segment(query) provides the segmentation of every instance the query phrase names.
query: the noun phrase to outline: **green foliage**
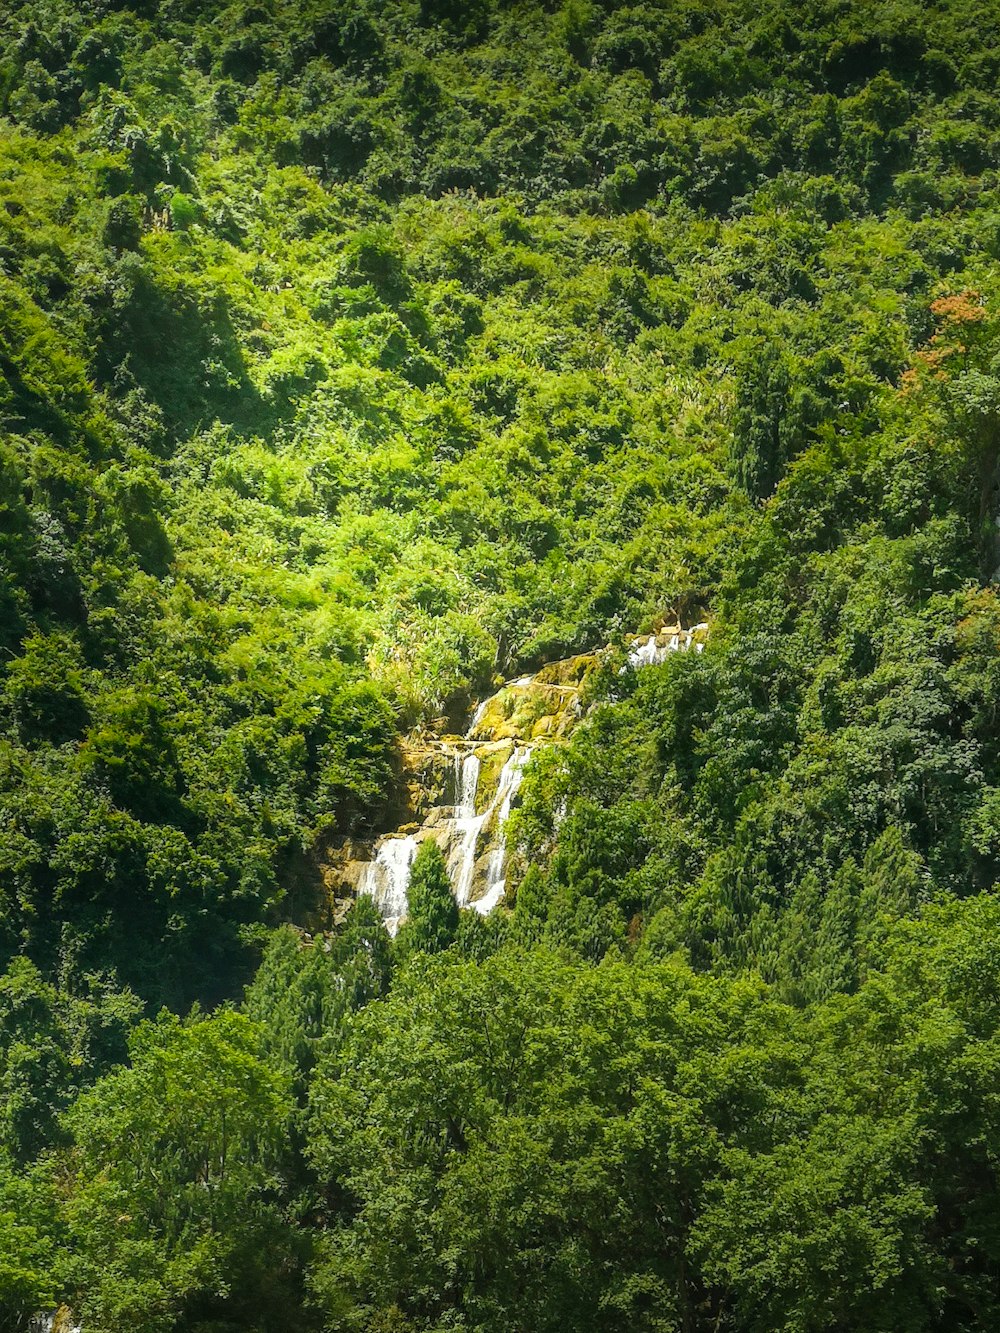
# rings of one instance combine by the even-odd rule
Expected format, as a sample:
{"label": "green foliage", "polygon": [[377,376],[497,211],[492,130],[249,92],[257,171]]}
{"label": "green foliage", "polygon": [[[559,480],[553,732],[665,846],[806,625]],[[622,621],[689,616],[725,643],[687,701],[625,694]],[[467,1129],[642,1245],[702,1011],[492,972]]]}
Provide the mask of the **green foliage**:
{"label": "green foliage", "polygon": [[[887,388],[932,332],[935,282],[985,289],[991,222],[989,87],[957,31],[924,10],[893,19],[892,33],[927,33],[905,57],[895,35],[864,48],[864,78],[851,72],[860,20],[806,10],[778,18],[723,4],[713,22],[636,7],[424,9],[391,16],[357,8],[93,13],[54,6],[43,20],[11,9],[2,172],[4,511],[2,597],[11,778],[2,798],[19,847],[3,925],[38,960],[55,955],[38,906],[54,894],[92,966],[112,950],[107,912],[137,922],[113,960],[144,995],[177,1003],[237,991],[251,957],[239,940],[281,916],[287,870],[316,839],[370,831],[390,779],[394,723],[456,712],[496,679],[668,613],[693,614],[717,598],[733,554],[757,539],[745,496],[760,502],[845,412],[862,438],[882,435]],[[945,397],[955,429],[976,436],[982,495],[990,486],[988,320],[974,380]],[[565,903],[563,937],[596,955],[627,936],[608,911]],[[947,227],[912,207],[920,171],[957,181]],[[987,515],[963,496],[984,571],[994,554]],[[927,508],[918,481],[885,514]],[[293,897],[321,896],[316,878]],[[783,79],[780,116],[768,99]]]}
{"label": "green foliage", "polygon": [[5,1162],[0,1157],[0,1327],[16,1331],[26,1327],[32,1316],[52,1305],[56,1284],[54,1265],[56,1250],[52,1235],[52,1195],[29,1179],[9,1172]]}
{"label": "green foliage", "polygon": [[6,701],[19,735],[27,742],[49,741],[56,744],[79,738],[86,729],[89,721],[85,687],[85,666],[78,641],[70,635],[37,635],[24,641],[21,656],[11,663],[6,678]]}
{"label": "green foliage", "polygon": [[391,941],[371,899],[361,895],[353,905],[344,928],[334,937],[304,948],[298,935],[288,927],[274,933],[251,985],[247,989],[244,1005],[247,1016],[261,1024],[264,1048],[271,1063],[284,1070],[293,1079],[296,1091],[302,1096],[319,1055],[335,1043],[348,1016],[389,991],[392,972]]}
{"label": "green foliage", "polygon": [[0,980],[0,1159],[23,1165],[60,1138],[59,1116],[83,1088],[125,1057],[127,1032],[141,1010],[136,998],[92,976],[85,994],[69,994],[45,982],[36,968],[24,958],[15,959]]}
{"label": "green foliage", "polygon": [[[67,1300],[88,1329],[604,1330],[970,1330],[997,1325],[995,1060],[1000,678],[1000,420],[999,25],[989,4],[528,3],[15,3],[0,12],[0,1327],[21,1331],[33,1311]],[[426,840],[413,870],[409,921],[393,946],[367,897],[341,919],[334,867],[398,808],[398,731],[452,724],[505,677],[611,642],[572,739],[535,754],[510,825],[512,912],[458,914],[440,851]],[[709,618],[707,648],[634,670],[621,650],[629,633]],[[142,1024],[123,1048],[137,1013],[237,999],[246,1009]]]}
{"label": "green foliage", "polygon": [[[604,679],[605,704],[562,753],[527,781],[517,832],[530,879],[532,931],[590,958],[637,944],[645,956],[668,957],[681,950],[697,967],[756,968],[798,1004],[857,987],[884,919],[908,914],[935,892],[970,894],[996,879],[989,823],[998,754],[992,734],[996,610],[993,589],[977,587],[988,556],[974,536],[993,503],[997,451],[990,427],[975,428],[959,407],[983,388],[980,364],[994,356],[985,309],[966,292],[933,302],[936,330],[903,379],[902,390],[869,394],[862,422],[834,424],[813,404],[822,426],[794,460],[769,426],[737,463],[760,465],[768,437],[788,472],[755,520],[720,584],[718,614],[706,652]],[[566,813],[557,829],[551,811],[561,803]],[[792,396],[771,423],[777,432]],[[920,430],[935,444],[914,443]]]}
{"label": "green foliage", "polygon": [[[286,1080],[261,1060],[258,1030],[242,1015],[224,1010],[211,1019],[195,1018],[183,1025],[168,1015],[138,1028],[132,1038],[130,1065],[109,1075],[78,1100],[68,1121],[75,1142],[70,1193],[65,1208],[71,1240],[65,1278],[82,1293],[82,1317],[109,1331],[134,1328],[138,1321],[150,1329],[173,1328],[181,1313],[203,1327],[238,1308],[250,1311],[258,1328],[280,1328],[295,1260],[295,1238],[274,1200],[290,1110]],[[230,1289],[236,1293],[235,1306],[224,1298]]]}
{"label": "green foliage", "polygon": [[[568,967],[544,953],[507,953],[480,967],[451,957],[406,973],[387,1004],[365,1011],[338,1060],[320,1068],[313,1092],[314,1122],[310,1151],[318,1172],[349,1190],[353,1206],[333,1224],[313,1284],[335,1327],[363,1329],[396,1319],[405,1327],[548,1328],[663,1329],[979,1328],[995,1307],[995,1229],[990,1227],[994,1010],[996,903],[983,899],[934,912],[892,935],[879,967],[858,993],[799,1010],[780,1004],[759,982],[698,978],[679,965]],[[954,1212],[967,1184],[976,1203],[966,1221]]]}
{"label": "green foliage", "polygon": [[407,918],[400,932],[398,950],[404,957],[412,953],[436,953],[448,948],[455,941],[459,926],[459,913],[444,857],[438,844],[432,839],[425,839],[414,858],[407,890]]}

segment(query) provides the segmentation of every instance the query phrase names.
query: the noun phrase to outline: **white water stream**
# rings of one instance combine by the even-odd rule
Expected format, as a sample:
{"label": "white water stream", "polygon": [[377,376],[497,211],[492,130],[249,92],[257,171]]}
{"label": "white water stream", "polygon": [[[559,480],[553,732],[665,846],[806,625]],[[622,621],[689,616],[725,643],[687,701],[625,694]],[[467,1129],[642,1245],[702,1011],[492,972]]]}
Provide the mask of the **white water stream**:
{"label": "white water stream", "polygon": [[480,834],[487,819],[487,814],[476,815],[476,800],[481,766],[479,759],[473,751],[464,755],[455,753],[455,777],[456,801],[451,818],[442,821],[442,830],[447,836],[447,865],[456,898],[460,906],[467,906],[473,890],[476,852]]}
{"label": "white water stream", "polygon": [[373,898],[391,933],[395,934],[401,919],[405,916],[407,907],[407,889],[412,865],[418,846],[416,838],[412,836],[390,837],[381,840],[376,850],[376,857],[363,867],[357,889]]}
{"label": "white water stream", "polygon": [[485,890],[474,906],[483,916],[493,910],[504,898],[506,889],[506,850],[505,825],[510,813],[513,800],[520,786],[531,752],[527,747],[519,749],[515,748],[502,770],[496,798],[499,802],[496,839],[487,864]]}
{"label": "white water stream", "polygon": [[[441,804],[429,811],[420,827],[412,832],[387,834],[377,842],[373,859],[362,865],[356,889],[373,898],[391,934],[395,934],[407,911],[407,892],[413,863],[421,841],[432,836],[442,848],[457,903],[486,915],[503,901],[506,890],[506,850],[505,825],[532,754],[532,744],[513,740],[498,776],[496,790],[484,805],[479,799],[482,764],[486,755],[497,755],[496,745],[477,733],[492,700],[479,703],[464,738],[437,742],[438,751],[452,760],[451,805]],[[673,652],[703,650],[705,623],[687,629],[678,627],[632,640],[627,655],[632,668],[661,663]],[[507,690],[530,689],[537,678],[528,674],[508,684]],[[573,685],[548,684],[549,692],[569,692],[578,707],[578,689]]]}
{"label": "white water stream", "polygon": [[703,622],[689,629],[680,628],[634,639],[629,647],[628,658],[629,664],[634,668],[649,665],[656,665],[664,662],[671,653],[692,650],[699,652],[703,650],[705,645],[703,637],[696,637],[700,631],[707,632],[708,624]]}
{"label": "white water stream", "polygon": [[[471,906],[483,915],[495,908],[504,897],[506,850],[503,828],[532,752],[529,746],[514,744],[499,773],[496,790],[488,803],[477,811],[481,760],[473,749],[454,749],[454,805],[435,809],[416,834],[388,835],[378,842],[374,859],[363,866],[358,882],[358,891],[372,896],[391,933],[395,933],[407,911],[407,890],[413,862],[422,839],[432,836],[442,847],[456,900],[461,907]],[[478,865],[485,846],[490,849],[485,868]],[[478,867],[482,892],[476,897]]]}

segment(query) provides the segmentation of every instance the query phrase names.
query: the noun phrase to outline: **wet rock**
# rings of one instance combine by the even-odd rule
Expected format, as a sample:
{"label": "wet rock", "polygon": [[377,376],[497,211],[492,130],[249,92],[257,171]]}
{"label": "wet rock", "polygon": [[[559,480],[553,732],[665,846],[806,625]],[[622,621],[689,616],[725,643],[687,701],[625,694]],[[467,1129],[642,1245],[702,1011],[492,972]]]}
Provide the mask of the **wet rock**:
{"label": "wet rock", "polygon": [[[371,843],[348,841],[328,850],[323,869],[332,920],[341,917],[353,895],[365,892],[374,898],[390,930],[395,932],[405,913],[410,869],[421,841],[431,836],[442,847],[458,904],[487,913],[504,899],[506,884],[505,823],[518,798],[520,784],[535,748],[563,741],[583,716],[581,693],[591,673],[599,666],[602,654],[589,653],[548,664],[538,672],[509,682],[475,708],[464,736],[443,734],[436,728],[411,735],[400,747],[396,794],[386,812],[385,826],[392,830]],[[634,666],[661,661],[671,652],[703,648],[708,626],[699,625],[690,630],[670,625],[632,641],[629,657]]]}

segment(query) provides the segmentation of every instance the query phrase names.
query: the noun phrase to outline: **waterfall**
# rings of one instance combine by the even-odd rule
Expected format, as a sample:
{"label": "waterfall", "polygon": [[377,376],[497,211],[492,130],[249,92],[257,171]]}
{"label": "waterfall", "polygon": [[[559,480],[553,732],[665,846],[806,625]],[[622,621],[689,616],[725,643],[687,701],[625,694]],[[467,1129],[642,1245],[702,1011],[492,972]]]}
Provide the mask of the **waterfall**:
{"label": "waterfall", "polygon": [[647,665],[652,665],[664,660],[665,654],[657,644],[656,636],[651,636],[647,639],[635,641],[629,651],[629,664],[636,668]]}
{"label": "waterfall", "polygon": [[[357,884],[358,892],[372,896],[391,934],[395,934],[407,911],[407,892],[413,861],[421,840],[431,836],[442,846],[455,897],[461,907],[471,906],[484,915],[501,902],[505,889],[505,844],[503,828],[530,756],[530,747],[514,745],[500,772],[495,793],[486,807],[477,813],[481,759],[474,749],[446,749],[452,756],[453,805],[435,807],[416,834],[388,835],[378,842],[374,859],[363,864]],[[477,882],[477,864],[486,886],[483,894],[473,900]],[[479,860],[482,839],[488,838],[491,846],[484,863]]]}
{"label": "waterfall", "polygon": [[390,932],[394,934],[407,909],[407,889],[412,865],[417,849],[417,839],[412,836],[390,836],[380,842],[374,859],[363,867],[357,889],[373,898]]}
{"label": "waterfall", "polygon": [[487,819],[487,814],[476,816],[476,805],[480,768],[480,760],[473,751],[463,756],[456,754],[456,791],[457,799],[452,819],[444,824],[449,848],[447,863],[456,899],[460,906],[467,905],[473,891],[477,847],[480,833]]}
{"label": "waterfall", "polygon": [[708,632],[708,623],[702,622],[689,629],[677,628],[634,639],[629,646],[628,657],[629,665],[637,669],[644,666],[661,664],[672,653],[680,651],[690,651],[701,652],[704,648],[704,638],[699,636],[699,632]]}
{"label": "waterfall", "polygon": [[486,712],[490,701],[488,697],[480,702],[475,711],[467,733],[469,736],[474,735],[479,724]]}
{"label": "waterfall", "polygon": [[486,915],[503,900],[506,889],[506,850],[505,823],[510,814],[512,802],[521,784],[525,767],[530,759],[531,751],[528,747],[515,748],[501,770],[495,802],[497,806],[496,843],[487,863],[485,892],[473,905],[480,914]]}
{"label": "waterfall", "polygon": [[456,814],[461,817],[474,817],[480,770],[480,760],[474,751],[463,755],[456,753],[455,757],[456,773]]}
{"label": "waterfall", "polygon": [[[507,683],[498,694],[479,702],[464,737],[420,738],[420,752],[432,776],[419,789],[436,803],[414,803],[409,823],[377,840],[372,860],[352,861],[355,889],[372,897],[393,935],[407,912],[407,891],[414,859],[422,841],[432,837],[442,849],[457,904],[487,914],[503,901],[506,890],[506,824],[534,747],[561,740],[582,714],[581,685],[589,668],[580,669],[583,657],[547,666],[538,676],[525,675]],[[702,651],[709,626],[700,623],[689,630],[677,625],[630,640],[627,660],[634,669],[663,662],[671,652]],[[491,778],[503,758],[492,797],[485,799],[481,779],[483,767]],[[600,653],[586,655],[596,664]]]}

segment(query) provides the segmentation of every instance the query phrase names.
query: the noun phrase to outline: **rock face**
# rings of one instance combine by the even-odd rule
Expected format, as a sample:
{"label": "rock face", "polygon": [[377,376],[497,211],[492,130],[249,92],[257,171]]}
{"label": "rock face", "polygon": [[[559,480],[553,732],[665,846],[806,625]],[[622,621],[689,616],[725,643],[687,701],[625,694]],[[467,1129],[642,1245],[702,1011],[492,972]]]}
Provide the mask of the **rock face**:
{"label": "rock face", "polygon": [[[343,902],[361,892],[373,897],[391,933],[395,933],[406,911],[406,895],[412,863],[422,840],[433,837],[443,851],[458,904],[486,914],[502,901],[506,890],[506,852],[504,828],[534,749],[565,739],[582,716],[581,691],[603,655],[591,653],[548,664],[536,674],[511,681],[477,706],[464,736],[419,734],[406,739],[401,750],[401,775],[395,813],[398,826],[372,844],[345,843],[332,854],[324,874],[332,901]],[[634,668],[663,661],[670,652],[703,649],[708,626],[701,624],[686,630],[677,625],[631,641],[628,660]]]}
{"label": "rock face", "polygon": [[81,1333],[81,1328],[75,1321],[71,1310],[66,1306],[61,1306],[53,1313],[40,1313],[32,1317],[27,1326],[27,1333]]}
{"label": "rock face", "polygon": [[323,876],[332,902],[342,903],[359,892],[372,895],[393,934],[404,914],[410,870],[421,840],[434,837],[444,853],[456,898],[461,906],[487,913],[502,900],[506,886],[504,828],[534,747],[565,738],[581,716],[581,689],[600,661],[598,654],[587,654],[550,664],[536,674],[512,681],[477,706],[464,735],[415,734],[403,741],[397,794],[391,817],[397,826],[373,844],[347,842],[329,853]]}
{"label": "rock face", "polygon": [[560,739],[566,736],[580,718],[580,695],[583,684],[599,662],[597,654],[588,654],[549,664],[535,675],[522,677],[504,686],[497,693],[481,703],[473,716],[467,736],[470,740],[499,741],[508,740],[529,744],[535,741]]}
{"label": "rock face", "polygon": [[629,662],[634,667],[661,663],[674,651],[703,651],[707,639],[708,623],[702,622],[687,630],[678,625],[666,627],[650,635],[635,638],[629,646]]}

